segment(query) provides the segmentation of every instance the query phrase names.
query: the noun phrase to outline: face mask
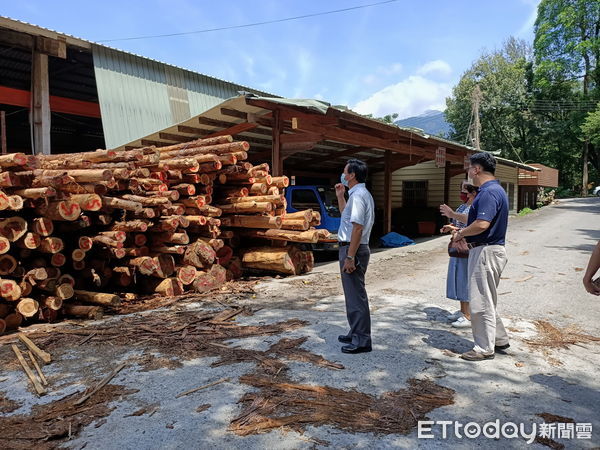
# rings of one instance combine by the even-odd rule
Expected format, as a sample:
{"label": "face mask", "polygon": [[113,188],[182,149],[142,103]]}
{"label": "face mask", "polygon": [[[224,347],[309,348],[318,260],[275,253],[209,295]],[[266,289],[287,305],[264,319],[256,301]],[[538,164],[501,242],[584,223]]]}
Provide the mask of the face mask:
{"label": "face mask", "polygon": [[342,173],[340,177],[340,180],[342,184],[346,187],[348,187],[348,180],[346,178],[344,173]]}
{"label": "face mask", "polygon": [[460,193],[460,198],[463,203],[467,202],[468,198],[468,195],[465,193]]}

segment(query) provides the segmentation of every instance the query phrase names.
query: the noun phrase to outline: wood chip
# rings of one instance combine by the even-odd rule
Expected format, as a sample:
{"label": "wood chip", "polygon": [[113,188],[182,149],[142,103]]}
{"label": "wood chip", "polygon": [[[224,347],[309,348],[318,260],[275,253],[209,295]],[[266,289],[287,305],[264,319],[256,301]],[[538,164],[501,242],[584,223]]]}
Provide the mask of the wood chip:
{"label": "wood chip", "polygon": [[50,363],[52,359],[50,354],[42,350],[38,347],[28,338],[22,333],[18,333],[18,338],[38,357],[46,364]]}
{"label": "wood chip", "polygon": [[201,390],[220,384],[226,382],[230,381],[230,378],[223,378],[219,380],[212,383],[195,388],[184,392],[177,395],[176,398],[180,398],[182,397]]}
{"label": "wood chip", "polygon": [[35,375],[24,358],[21,352],[18,347],[14,344],[11,345],[13,351],[15,354],[27,376],[33,385],[38,395],[42,395],[46,394],[46,391],[40,383],[40,382]]}
{"label": "wood chip", "polygon": [[532,276],[534,275],[529,275],[525,277],[517,280],[514,281],[516,282],[523,282],[528,280],[534,277]]}
{"label": "wood chip", "polygon": [[101,389],[120,372],[123,368],[127,366],[127,363],[122,363],[116,368],[108,375],[94,388],[88,393],[84,395],[78,400],[74,402],[74,405],[79,405],[83,403],[89,399],[93,395]]}

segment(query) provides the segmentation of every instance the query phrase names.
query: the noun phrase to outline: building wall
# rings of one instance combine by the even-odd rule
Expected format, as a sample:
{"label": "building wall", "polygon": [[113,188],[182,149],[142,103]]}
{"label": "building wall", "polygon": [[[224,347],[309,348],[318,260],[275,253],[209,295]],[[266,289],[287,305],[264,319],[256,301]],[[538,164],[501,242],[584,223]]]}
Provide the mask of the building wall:
{"label": "building wall", "polygon": [[[392,174],[392,209],[402,207],[402,182],[406,180],[428,180],[427,207],[436,207],[444,202],[444,169],[436,167],[434,160],[419,164],[399,169]],[[517,213],[518,193],[518,168],[498,164],[496,172],[497,177],[508,192],[511,213]],[[383,209],[384,201],[384,173],[376,173],[371,178],[372,193],[377,207]],[[456,208],[460,203],[460,185],[466,174],[460,174],[451,178],[448,202],[451,207]]]}
{"label": "building wall", "polygon": [[250,91],[263,95],[267,94],[200,74],[134,55],[100,46],[93,46],[94,68],[102,117],[104,135],[107,148],[115,148],[176,124],[210,109],[224,100],[238,95],[241,90]]}

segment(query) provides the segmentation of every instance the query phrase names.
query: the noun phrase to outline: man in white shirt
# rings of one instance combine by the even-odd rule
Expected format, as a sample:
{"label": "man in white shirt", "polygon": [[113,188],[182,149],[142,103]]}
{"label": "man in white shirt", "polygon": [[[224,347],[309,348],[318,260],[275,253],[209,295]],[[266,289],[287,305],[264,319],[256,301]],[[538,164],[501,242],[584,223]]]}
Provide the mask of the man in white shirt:
{"label": "man in white shirt", "polygon": [[[368,243],[374,220],[375,211],[373,197],[366,188],[365,183],[367,176],[367,167],[365,163],[356,159],[351,159],[347,163],[341,176],[341,183],[336,184],[335,188],[340,209],[342,213],[340,227],[338,231],[339,246],[339,258],[342,282],[345,298],[347,316],[350,328],[349,334],[338,336],[339,341],[346,344],[342,347],[341,352],[353,354],[372,351],[370,315],[368,298],[365,286],[365,275],[369,261],[370,253]],[[346,186],[349,190],[349,197],[347,202],[344,195]]]}

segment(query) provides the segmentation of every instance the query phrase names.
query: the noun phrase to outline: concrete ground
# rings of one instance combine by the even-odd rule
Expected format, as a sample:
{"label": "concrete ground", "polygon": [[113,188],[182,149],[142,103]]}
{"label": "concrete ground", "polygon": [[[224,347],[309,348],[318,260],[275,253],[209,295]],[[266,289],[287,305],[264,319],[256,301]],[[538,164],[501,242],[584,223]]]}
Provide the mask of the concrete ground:
{"label": "concrete ground", "polygon": [[[374,352],[360,355],[342,355],[336,337],[348,330],[336,261],[321,264],[309,275],[261,282],[256,292],[237,303],[262,308],[254,316],[236,318],[241,324],[261,324],[296,318],[308,321],[310,325],[276,336],[231,340],[228,345],[263,350],[283,337],[309,337],[303,348],[344,365],[345,370],[336,371],[300,362],[289,362],[290,376],[295,382],[356,390],[376,396],[406,387],[409,378],[425,378],[456,391],[454,404],[436,409],[426,415],[433,421],[475,422],[481,425],[492,421],[524,423],[527,431],[544,420],[536,415],[546,413],[573,419],[577,423],[592,423],[592,439],[553,439],[571,448],[590,448],[600,446],[600,384],[596,374],[600,361],[600,342],[573,345],[563,349],[531,348],[523,339],[539,337],[533,322],[541,319],[559,327],[577,326],[588,335],[600,336],[600,306],[597,298],[586,293],[580,281],[593,245],[600,239],[600,198],[564,200],[523,217],[511,217],[507,248],[509,259],[500,287],[499,310],[512,337],[510,353],[479,363],[465,362],[455,355],[471,348],[471,329],[453,329],[445,317],[459,305],[445,298],[446,254],[447,237],[429,239],[407,248],[374,251],[367,275],[372,314]],[[458,448],[521,448],[527,445],[524,438],[459,438],[453,435],[443,440],[440,427],[433,428],[434,439],[419,439],[416,428],[409,435],[354,433],[327,426],[308,426],[303,434],[279,429],[264,434],[241,437],[226,430],[230,421],[240,413],[239,399],[254,388],[237,382],[238,377],[251,371],[256,364],[247,362],[215,368],[209,366],[215,357],[185,360],[181,367],[142,371],[133,363],[116,376],[112,383],[140,390],[113,403],[114,409],[104,422],[91,424],[64,446],[75,449],[204,448],[321,448],[327,444],[333,448],[434,448],[452,446]],[[0,370],[0,392],[23,406],[10,414],[28,414],[34,404],[48,403],[83,389],[82,374],[95,374],[99,380],[118,363],[153,352],[147,348],[113,349],[91,342],[67,349],[45,370],[51,381],[51,394],[39,400],[32,395],[20,370]],[[177,399],[177,393],[228,376],[232,381]],[[153,415],[129,416],[147,404],[158,408]],[[207,305],[191,303],[190,310],[204,309]],[[196,407],[210,403],[210,408],[198,414]],[[121,317],[108,319],[118,327]],[[0,354],[7,358],[6,348],[0,348]]]}

